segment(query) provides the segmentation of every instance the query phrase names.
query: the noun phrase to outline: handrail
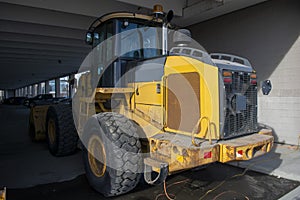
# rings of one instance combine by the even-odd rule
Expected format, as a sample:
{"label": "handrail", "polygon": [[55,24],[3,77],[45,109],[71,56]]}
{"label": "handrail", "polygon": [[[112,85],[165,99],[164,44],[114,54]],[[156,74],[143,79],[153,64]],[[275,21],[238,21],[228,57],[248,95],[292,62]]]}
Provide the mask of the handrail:
{"label": "handrail", "polygon": [[[209,118],[205,116],[204,116],[200,118],[197,122],[193,129],[191,134],[192,144],[197,147],[201,146],[200,145],[200,143],[196,143],[195,138],[195,136],[194,136],[199,127],[199,126],[204,118],[207,122],[207,129],[205,129],[209,131],[209,143],[212,144],[212,141],[211,128],[210,128],[212,123],[211,123]],[[198,132],[201,132],[201,128],[200,126],[200,131]]]}

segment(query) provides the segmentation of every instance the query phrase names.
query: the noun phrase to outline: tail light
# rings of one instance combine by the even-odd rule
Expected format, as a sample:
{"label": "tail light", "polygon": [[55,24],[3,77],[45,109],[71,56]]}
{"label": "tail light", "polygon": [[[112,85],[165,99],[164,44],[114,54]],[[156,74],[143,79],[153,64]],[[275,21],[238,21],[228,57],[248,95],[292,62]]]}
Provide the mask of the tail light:
{"label": "tail light", "polygon": [[250,84],[252,85],[256,85],[257,83],[257,77],[255,73],[251,73],[250,78]]}
{"label": "tail light", "polygon": [[236,153],[236,157],[238,158],[243,157],[243,150],[238,150]]}
{"label": "tail light", "polygon": [[204,159],[212,158],[212,152],[210,151],[208,152],[204,152]]}
{"label": "tail light", "polygon": [[223,71],[223,80],[225,84],[231,84],[232,82],[232,72],[228,71]]}

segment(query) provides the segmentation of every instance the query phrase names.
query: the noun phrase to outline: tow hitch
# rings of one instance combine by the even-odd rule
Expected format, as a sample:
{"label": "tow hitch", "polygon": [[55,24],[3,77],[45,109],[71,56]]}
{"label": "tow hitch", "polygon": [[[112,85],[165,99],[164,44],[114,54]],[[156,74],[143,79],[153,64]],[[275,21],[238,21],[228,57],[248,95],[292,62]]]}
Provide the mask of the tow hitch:
{"label": "tow hitch", "polygon": [[[145,170],[144,175],[144,180],[149,184],[153,185],[157,185],[163,183],[166,179],[168,175],[168,164],[163,162],[160,162],[156,160],[149,158],[145,158],[144,161]],[[159,169],[159,171],[158,175],[154,178],[152,178],[152,171],[153,173],[152,167]]]}

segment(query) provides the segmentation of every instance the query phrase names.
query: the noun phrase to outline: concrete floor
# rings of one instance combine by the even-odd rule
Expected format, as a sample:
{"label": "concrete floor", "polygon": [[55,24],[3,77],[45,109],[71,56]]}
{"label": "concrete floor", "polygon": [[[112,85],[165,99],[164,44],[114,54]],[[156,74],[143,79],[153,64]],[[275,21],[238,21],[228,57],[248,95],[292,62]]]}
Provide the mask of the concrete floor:
{"label": "concrete floor", "polygon": [[[15,195],[13,199],[21,199],[22,195],[29,195],[28,198],[34,196],[38,199],[61,199],[72,197],[74,189],[80,191],[80,188],[92,196],[98,196],[90,188],[83,175],[84,173],[80,151],[71,156],[58,158],[53,156],[49,153],[45,143],[32,143],[28,136],[27,130],[29,110],[22,106],[12,106],[0,105],[0,120],[1,124],[0,129],[1,138],[0,143],[0,187],[5,186],[21,196]],[[252,195],[250,199],[262,199],[252,194],[255,194],[264,199],[277,199],[290,191],[299,185],[300,177],[299,164],[300,166],[300,151],[294,147],[285,145],[276,145],[272,152],[265,156],[255,159],[251,161],[230,163],[229,164],[276,176],[277,177],[269,176],[249,171],[242,179],[229,181],[226,187],[230,189],[235,189],[240,185],[244,185],[244,193]],[[191,180],[186,193],[178,193],[182,198],[189,199],[203,194],[214,185],[216,185],[231,176],[235,173],[240,173],[244,170],[226,165],[216,164],[211,168],[203,172],[196,172],[184,174],[180,174],[170,179],[170,183],[188,178]],[[144,192],[140,192],[139,187],[135,192],[121,198],[139,199],[138,197],[152,193],[156,190],[156,193],[149,195],[155,197],[157,191],[161,192],[161,187],[139,186]],[[283,199],[299,199],[300,195],[300,187],[285,196]],[[205,181],[197,184],[203,185],[193,192],[189,191],[200,177],[204,177]],[[45,198],[45,196],[53,194],[52,188],[63,188],[59,194],[57,193],[51,198]],[[273,191],[273,196],[268,195],[269,191]],[[39,191],[44,188],[45,192],[41,194]],[[65,192],[70,196],[63,196]],[[289,181],[285,179],[296,180],[294,181]],[[206,178],[211,176],[211,180]],[[38,190],[37,194],[33,191]],[[206,196],[208,198],[215,196]],[[276,178],[281,177],[287,179]],[[198,177],[193,177],[197,174]]]}
{"label": "concrete floor", "polygon": [[79,175],[84,173],[81,157],[81,153],[79,152],[74,155],[66,157],[59,157],[61,158],[53,157],[48,151],[46,143],[37,143],[33,144],[28,135],[28,123],[29,109],[23,106],[16,106],[0,105],[0,131],[1,136],[0,145],[0,186],[5,186],[9,188],[25,188],[41,184],[60,182],[73,179]]}
{"label": "concrete floor", "polygon": [[297,181],[300,181],[300,172],[299,168],[300,164],[300,150],[295,146],[285,145],[279,144],[275,144],[272,152],[262,157],[258,157],[249,161],[237,162],[230,163],[233,165],[244,168],[248,168],[255,171],[275,176]]}
{"label": "concrete floor", "polygon": [[[229,164],[239,167],[244,168],[258,172],[275,176],[279,178],[285,178],[291,180],[300,181],[300,172],[299,168],[300,164],[300,151],[299,146],[295,146],[279,144],[275,144],[273,150],[269,154],[259,157],[253,159],[249,161],[235,162]],[[300,186],[293,191],[289,194],[281,198],[281,200],[300,200]]]}
{"label": "concrete floor", "polygon": [[[242,200],[248,199],[255,200],[274,200],[279,198],[286,193],[299,185],[299,182],[295,182],[284,179],[279,179],[275,177],[249,171],[242,176],[232,177],[243,172],[243,169],[224,164],[216,163],[204,169],[198,170],[190,170],[171,176],[167,177],[167,190],[169,195],[175,195],[177,200],[227,200],[231,199]],[[133,191],[116,197],[106,198],[92,189],[89,185],[84,175],[82,175],[73,180],[60,183],[55,183],[43,185],[39,185],[31,188],[23,189],[8,189],[8,199],[19,200],[29,199],[32,200],[64,200],[68,199],[77,200],[102,200],[106,199],[117,200],[168,200],[165,196],[161,185],[151,186],[143,184],[139,184]]]}

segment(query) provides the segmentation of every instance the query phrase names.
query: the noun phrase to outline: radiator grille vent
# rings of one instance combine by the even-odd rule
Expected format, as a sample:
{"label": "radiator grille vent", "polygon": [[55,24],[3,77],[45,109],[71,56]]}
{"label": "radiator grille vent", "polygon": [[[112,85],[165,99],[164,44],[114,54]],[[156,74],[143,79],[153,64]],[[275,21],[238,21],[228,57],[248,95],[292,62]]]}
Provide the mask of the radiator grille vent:
{"label": "radiator grille vent", "polygon": [[228,138],[246,134],[257,132],[258,127],[257,122],[257,85],[250,85],[250,73],[244,72],[234,72],[232,75],[232,84],[225,84],[225,95],[226,99],[225,108],[226,106],[225,113],[224,138]]}

